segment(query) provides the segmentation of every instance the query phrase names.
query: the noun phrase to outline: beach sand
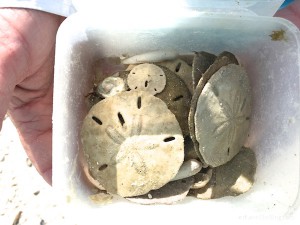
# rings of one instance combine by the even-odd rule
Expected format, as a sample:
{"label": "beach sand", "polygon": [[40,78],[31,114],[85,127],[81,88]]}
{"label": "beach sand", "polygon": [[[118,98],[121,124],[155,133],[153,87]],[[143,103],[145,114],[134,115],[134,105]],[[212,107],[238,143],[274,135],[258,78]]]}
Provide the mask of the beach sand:
{"label": "beach sand", "polygon": [[63,210],[58,203],[53,188],[46,183],[31,164],[21,144],[16,130],[9,118],[7,116],[3,123],[2,131],[0,133],[0,224],[3,225],[17,225],[16,224],[29,225],[69,224],[64,216]]}

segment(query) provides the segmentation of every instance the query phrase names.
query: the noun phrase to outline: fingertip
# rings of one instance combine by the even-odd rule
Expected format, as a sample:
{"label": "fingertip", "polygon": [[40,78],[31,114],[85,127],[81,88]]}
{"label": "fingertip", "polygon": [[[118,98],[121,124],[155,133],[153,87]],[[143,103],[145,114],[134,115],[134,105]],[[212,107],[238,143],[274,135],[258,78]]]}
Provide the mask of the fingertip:
{"label": "fingertip", "polygon": [[6,118],[7,117],[6,113],[1,113],[1,108],[0,111],[0,132],[2,130],[3,122]]}
{"label": "fingertip", "polygon": [[45,181],[51,186],[52,186],[52,168],[48,169],[45,171],[41,173],[43,174],[41,174]]}

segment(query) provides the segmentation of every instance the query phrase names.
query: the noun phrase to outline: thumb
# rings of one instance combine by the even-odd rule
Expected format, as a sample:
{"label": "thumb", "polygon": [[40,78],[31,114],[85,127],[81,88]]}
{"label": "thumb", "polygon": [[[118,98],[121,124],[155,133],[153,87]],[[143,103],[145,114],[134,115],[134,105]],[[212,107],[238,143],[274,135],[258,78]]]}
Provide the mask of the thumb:
{"label": "thumb", "polygon": [[13,25],[12,20],[17,20],[17,18],[13,18],[9,17],[7,13],[8,9],[0,9],[0,131],[1,129],[3,120],[6,113],[8,109],[11,98],[15,87],[21,75],[26,73],[27,62],[28,58],[26,54],[26,43],[24,43],[23,38],[18,31]]}
{"label": "thumb", "polygon": [[299,29],[300,27],[300,1],[294,1],[293,3],[289,5],[285,8],[278,11],[275,15],[277,17],[281,17],[289,20],[295,24]]}

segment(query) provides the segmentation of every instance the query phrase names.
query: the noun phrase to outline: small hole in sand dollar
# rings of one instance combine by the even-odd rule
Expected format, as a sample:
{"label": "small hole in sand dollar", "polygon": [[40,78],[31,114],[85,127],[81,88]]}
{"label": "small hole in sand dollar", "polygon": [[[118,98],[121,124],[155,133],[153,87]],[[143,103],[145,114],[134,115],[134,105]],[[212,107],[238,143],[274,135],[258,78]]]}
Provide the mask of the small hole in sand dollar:
{"label": "small hole in sand dollar", "polygon": [[118,113],[118,117],[119,121],[123,127],[124,123],[125,125],[125,121],[121,113],[119,112]]}
{"label": "small hole in sand dollar", "polygon": [[179,71],[181,67],[181,62],[177,64],[175,70],[175,72],[179,72]]}
{"label": "small hole in sand dollar", "polygon": [[101,165],[98,169],[100,171],[101,171],[107,168],[109,166],[106,164]]}
{"label": "small hole in sand dollar", "polygon": [[139,96],[137,100],[137,106],[139,110],[141,107],[141,97]]}
{"label": "small hole in sand dollar", "polygon": [[176,97],[172,100],[174,101],[178,101],[183,98],[183,95],[181,95]]}
{"label": "small hole in sand dollar", "polygon": [[175,140],[175,137],[168,137],[164,139],[164,142],[169,142]]}
{"label": "small hole in sand dollar", "polygon": [[102,121],[98,118],[96,116],[92,116],[92,118],[97,124],[102,125]]}

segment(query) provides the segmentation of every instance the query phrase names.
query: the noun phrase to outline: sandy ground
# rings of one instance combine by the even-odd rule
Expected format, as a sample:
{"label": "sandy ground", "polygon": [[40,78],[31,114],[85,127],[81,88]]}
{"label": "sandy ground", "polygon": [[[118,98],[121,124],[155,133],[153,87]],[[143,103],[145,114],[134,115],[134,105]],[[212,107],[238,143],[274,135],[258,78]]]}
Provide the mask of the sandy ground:
{"label": "sandy ground", "polygon": [[29,225],[68,224],[64,216],[63,209],[59,206],[58,202],[55,198],[53,190],[41,177],[28,159],[21,145],[16,131],[9,118],[6,118],[3,124],[2,130],[0,134],[0,225],[13,225],[20,224]]}

